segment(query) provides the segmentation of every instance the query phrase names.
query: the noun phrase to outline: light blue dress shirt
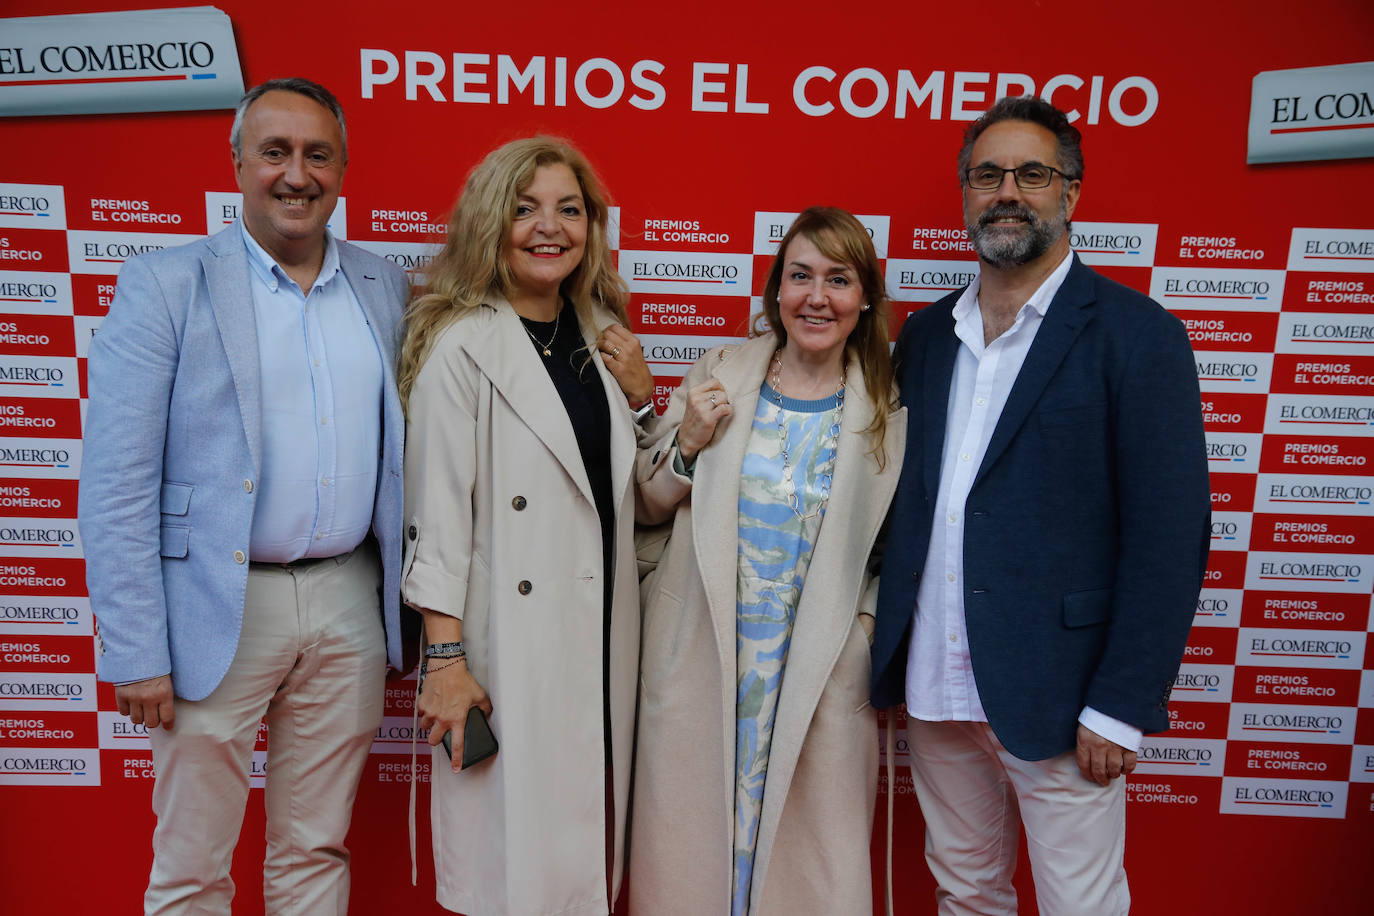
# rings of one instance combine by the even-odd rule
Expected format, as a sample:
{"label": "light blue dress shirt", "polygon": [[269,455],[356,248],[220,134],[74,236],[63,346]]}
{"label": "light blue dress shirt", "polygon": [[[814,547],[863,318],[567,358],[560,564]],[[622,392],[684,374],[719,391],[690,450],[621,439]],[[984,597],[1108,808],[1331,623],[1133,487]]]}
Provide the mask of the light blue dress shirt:
{"label": "light blue dress shirt", "polygon": [[259,562],[289,562],[303,558],[336,556],[351,551],[365,538],[371,526],[381,444],[383,372],[377,343],[348,281],[340,269],[336,241],[328,234],[322,268],[307,296],[244,228],[258,341],[262,404],[262,465],[250,540],[250,559]]}

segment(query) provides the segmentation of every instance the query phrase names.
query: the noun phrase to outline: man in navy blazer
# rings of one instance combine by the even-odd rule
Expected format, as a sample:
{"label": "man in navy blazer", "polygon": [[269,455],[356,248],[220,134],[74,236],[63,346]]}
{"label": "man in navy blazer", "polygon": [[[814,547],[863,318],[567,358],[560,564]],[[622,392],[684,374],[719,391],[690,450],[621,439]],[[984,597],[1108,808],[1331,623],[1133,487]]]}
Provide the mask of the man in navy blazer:
{"label": "man in navy blazer", "polygon": [[326,229],[348,160],[343,112],[334,96],[314,82],[292,78],[255,86],[239,103],[231,133],[232,159],[243,198],[242,221],[205,240],[132,258],[121,271],[114,302],[89,351],[89,403],[79,505],[89,592],[100,635],[99,677],[114,684],[119,711],[149,732],[156,767],[154,860],[144,906],[147,913],[229,913],[234,887],[229,873],[250,784],[259,722],[268,721],[266,908],[269,913],[346,913],[349,857],[344,844],[357,785],[381,716],[386,666],[400,667],[399,586],[403,421],[392,369],[407,281],[393,264],[333,238]]}
{"label": "man in navy blazer", "polygon": [[967,131],[959,163],[966,227],[979,258],[980,274],[969,286],[910,316],[895,349],[901,397],[909,412],[906,453],[886,539],[873,650],[873,704],[881,708],[907,702],[910,758],[927,830],[927,861],[938,882],[939,913],[1015,914],[1014,870],[1021,824],[1025,825],[1040,911],[1044,916],[1127,914],[1129,899],[1124,866],[1124,774],[1133,771],[1142,734],[1168,728],[1167,706],[1206,567],[1210,499],[1196,368],[1183,325],[1152,300],[1091,271],[1071,252],[1068,229],[1084,174],[1079,132],[1048,102],[1032,97],[1001,100]]}

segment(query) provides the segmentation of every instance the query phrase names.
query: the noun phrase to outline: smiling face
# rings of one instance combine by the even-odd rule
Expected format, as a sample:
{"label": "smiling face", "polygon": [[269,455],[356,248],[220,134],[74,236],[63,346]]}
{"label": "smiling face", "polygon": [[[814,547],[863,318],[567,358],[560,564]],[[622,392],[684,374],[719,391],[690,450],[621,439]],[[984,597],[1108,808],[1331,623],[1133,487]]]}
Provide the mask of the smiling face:
{"label": "smiling face", "polygon": [[529,185],[518,193],[514,215],[503,244],[503,256],[509,266],[515,288],[511,292],[511,298],[545,298],[556,295],[561,284],[581,263],[586,247],[588,219],[581,187],[572,169],[564,163],[538,166]]}
{"label": "smiling face", "polygon": [[[1076,205],[1081,184],[1056,174],[1046,189],[1021,190],[1008,172],[996,190],[982,191],[963,185],[963,203],[966,228],[979,258],[996,268],[1018,267],[1047,255],[1057,261],[1069,251],[1067,225]],[[976,140],[971,150],[970,165],[988,165],[1010,169],[1034,162],[1062,169],[1056,139],[1050,130],[1028,121],[1008,120],[991,124]]]}
{"label": "smiling face", "polygon": [[244,113],[241,135],[241,152],[233,156],[236,179],[243,196],[243,222],[254,239],[280,262],[294,262],[322,251],[326,224],[336,206],[346,165],[342,134],[338,122],[329,110],[308,97],[294,92],[275,90],[262,95]]}
{"label": "smiling face", "polygon": [[799,233],[792,238],[783,256],[785,261],[778,293],[779,314],[787,336],[785,347],[811,362],[842,362],[845,344],[858,322],[864,295],[858,273],[852,265],[835,261],[824,255],[810,239]]}

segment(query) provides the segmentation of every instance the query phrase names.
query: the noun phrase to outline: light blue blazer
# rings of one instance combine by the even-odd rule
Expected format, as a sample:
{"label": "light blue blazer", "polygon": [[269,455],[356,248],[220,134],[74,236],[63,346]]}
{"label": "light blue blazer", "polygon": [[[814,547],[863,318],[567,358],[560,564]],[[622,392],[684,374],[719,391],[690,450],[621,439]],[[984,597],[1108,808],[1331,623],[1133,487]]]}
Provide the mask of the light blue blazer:
{"label": "light blue blazer", "polygon": [[[177,697],[202,700],[221,682],[235,654],[241,631],[248,567],[246,559],[262,461],[259,354],[248,263],[240,226],[236,223],[210,238],[132,258],[120,270],[114,303],[89,348],[88,403],[77,515],[86,558],[88,589],[100,636],[99,679],[122,684],[171,673]],[[376,340],[385,372],[383,435],[372,528],[383,560],[382,610],[389,664],[400,668],[399,571],[401,554],[403,418],[393,372],[402,311],[410,290],[403,272],[389,262],[340,240],[339,260]]]}

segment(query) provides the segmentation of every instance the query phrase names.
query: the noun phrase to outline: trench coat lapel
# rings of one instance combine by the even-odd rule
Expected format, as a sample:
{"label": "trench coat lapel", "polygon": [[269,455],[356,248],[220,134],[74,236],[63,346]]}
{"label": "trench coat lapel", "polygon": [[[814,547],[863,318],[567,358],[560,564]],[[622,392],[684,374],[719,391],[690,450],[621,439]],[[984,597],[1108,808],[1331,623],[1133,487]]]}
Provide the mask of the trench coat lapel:
{"label": "trench coat lapel", "polygon": [[463,348],[517,415],[545,445],[558,461],[589,503],[595,502],[570,420],[558,393],[530,342],[518,315],[505,299],[491,294],[483,308],[492,308],[496,314],[483,333],[464,339]]}
{"label": "trench coat lapel", "polygon": [[[737,617],[738,511],[741,466],[748,444],[759,393],[774,348],[771,334],[724,352],[710,374],[722,383],[734,413],[718,426],[714,440],[699,454],[693,478],[693,539],[702,581],[717,639],[721,672],[735,671]],[[727,709],[734,709],[736,691],[732,677],[721,678]],[[725,747],[733,748],[733,724]]]}
{"label": "trench coat lapel", "polygon": [[201,258],[211,306],[225,350],[240,409],[242,423],[256,475],[261,470],[262,456],[261,429],[261,386],[258,344],[246,249],[243,243],[241,225],[237,222],[209,239],[208,252]]}
{"label": "trench coat lapel", "polygon": [[753,884],[756,891],[766,886],[765,876],[782,811],[816,707],[853,626],[865,580],[864,569],[899,479],[906,425],[906,408],[889,413],[885,432],[886,464],[881,473],[868,453],[871,444],[865,431],[875,415],[858,365],[849,366],[842,429],[828,509],[818,535],[796,615],[770,749]]}
{"label": "trench coat lapel", "polygon": [[1004,452],[1031,412],[1079,334],[1095,314],[1095,302],[1092,290],[1092,274],[1079,261],[1075,253],[1073,266],[1050,305],[1010,392],[974,481],[974,487]]}
{"label": "trench coat lapel", "polygon": [[633,419],[629,412],[625,394],[598,354],[595,344],[599,329],[616,322],[615,316],[599,308],[593,313],[592,325],[583,327],[583,336],[592,356],[592,362],[603,384],[609,408],[612,494],[616,516],[620,516],[629,478],[632,474],[637,445]]}

